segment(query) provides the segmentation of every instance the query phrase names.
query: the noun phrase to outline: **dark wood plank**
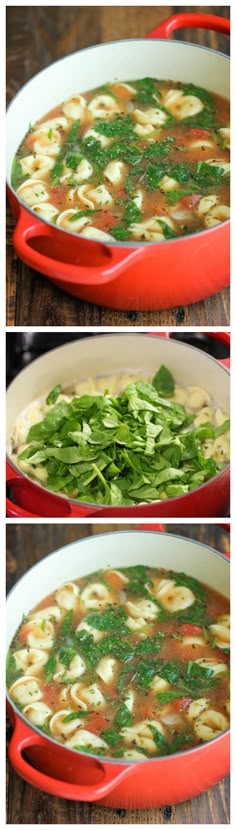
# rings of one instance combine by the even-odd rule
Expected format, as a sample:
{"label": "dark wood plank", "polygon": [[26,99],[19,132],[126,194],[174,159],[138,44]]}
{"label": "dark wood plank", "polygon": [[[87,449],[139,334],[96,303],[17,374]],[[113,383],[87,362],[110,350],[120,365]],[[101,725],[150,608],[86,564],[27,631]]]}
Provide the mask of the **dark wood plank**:
{"label": "dark wood plank", "polygon": [[[98,43],[130,37],[143,37],[174,11],[202,11],[202,6],[178,6],[136,7],[67,7],[16,6],[7,8],[7,101],[9,102],[21,86],[36,73],[53,61],[78,49]],[[14,252],[12,241],[14,223],[8,207],[7,215],[7,325],[12,326],[44,325],[49,326],[129,326],[228,325],[230,320],[229,289],[225,290],[207,300],[179,309],[149,312],[130,313],[101,308],[76,299],[54,287],[46,278],[19,261]],[[229,44],[225,36],[208,31],[187,29],[175,33],[175,38],[188,40],[228,52]],[[229,6],[204,6],[205,12],[229,17]]]}
{"label": "dark wood plank", "polygon": [[[229,777],[225,778],[217,785],[198,797],[171,807],[167,805],[164,809],[136,810],[115,810],[96,804],[73,802],[53,797],[35,789],[26,783],[15,773],[7,760],[7,824],[117,824],[121,825],[136,824],[229,824]],[[124,525],[106,524],[63,525],[51,524],[24,525],[11,523],[7,525],[7,590],[13,587],[16,581],[35,563],[60,546],[92,534],[124,529]],[[169,524],[164,526],[169,532],[198,540],[222,551],[229,550],[229,535],[223,530],[215,525]],[[8,721],[7,726],[7,743],[10,739],[11,728]],[[136,525],[127,524],[125,529],[130,529]]]}

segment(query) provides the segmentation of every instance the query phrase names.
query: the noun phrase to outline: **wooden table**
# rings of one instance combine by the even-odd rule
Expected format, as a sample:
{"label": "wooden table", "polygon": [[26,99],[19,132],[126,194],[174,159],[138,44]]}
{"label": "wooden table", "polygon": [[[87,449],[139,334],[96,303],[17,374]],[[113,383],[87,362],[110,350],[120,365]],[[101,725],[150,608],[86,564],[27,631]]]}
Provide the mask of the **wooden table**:
{"label": "wooden table", "polygon": [[[33,788],[17,775],[7,761],[7,824],[124,824],[229,824],[229,777],[225,778],[219,784],[197,797],[172,807],[168,805],[162,809],[138,810],[115,810],[94,804],[75,802],[53,797]],[[75,525],[39,524],[35,525],[7,524],[7,590],[11,589],[16,581],[34,564],[56,548],[80,538],[103,532],[124,529],[124,525],[104,524]],[[166,527],[170,532],[196,539],[223,552],[229,550],[229,537],[227,533],[215,525],[193,525],[171,524]],[[11,728],[8,723],[7,738],[10,738]],[[126,530],[135,526],[131,524],[127,524]]]}
{"label": "wooden table", "polygon": [[[127,38],[143,37],[174,11],[202,11],[202,6],[185,6],[121,7],[63,7],[35,6],[16,6],[7,8],[7,98],[9,102],[26,81],[52,62],[76,50],[102,42]],[[229,289],[225,290],[206,300],[183,308],[152,312],[122,312],[103,308],[75,299],[51,284],[46,278],[28,267],[16,257],[12,243],[14,222],[9,207],[7,213],[7,325],[80,326],[126,326],[225,325],[229,324]],[[225,36],[212,32],[185,29],[174,34],[176,38],[199,43],[226,52],[229,48],[229,42]],[[224,6],[204,6],[205,12],[229,17],[230,9]]]}

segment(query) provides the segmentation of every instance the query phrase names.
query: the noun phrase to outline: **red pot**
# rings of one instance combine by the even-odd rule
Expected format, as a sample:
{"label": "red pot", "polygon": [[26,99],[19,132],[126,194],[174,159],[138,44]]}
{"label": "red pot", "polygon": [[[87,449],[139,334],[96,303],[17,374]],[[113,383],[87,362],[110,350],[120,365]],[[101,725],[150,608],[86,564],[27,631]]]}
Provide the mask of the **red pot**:
{"label": "red pot", "polygon": [[[13,733],[9,747],[9,758],[15,770],[29,783],[44,791],[64,798],[89,802],[94,801],[111,807],[144,809],[176,803],[197,795],[215,784],[229,772],[229,730],[215,739],[196,748],[167,757],[148,759],[143,762],[131,762],[88,756],[60,745],[31,725],[8,698],[9,713],[13,724]],[[7,602],[7,641],[9,645],[22,619],[22,614],[27,612],[46,595],[64,581],[68,581],[105,566],[119,567],[146,562],[150,565],[187,572],[229,597],[229,562],[223,555],[200,543],[184,538],[163,533],[129,531],[108,533],[75,542],[48,556],[28,571],[19,581],[9,595]]]}
{"label": "red pot", "polygon": [[[7,482],[16,503],[7,498],[7,516],[17,518],[24,517],[96,517],[192,517],[227,516],[229,511],[229,498],[230,476],[229,466],[209,481],[197,489],[183,496],[149,504],[120,507],[108,507],[83,503],[51,492],[28,478],[12,462],[9,453],[11,435],[18,416],[30,402],[46,393],[58,383],[67,384],[75,380],[102,375],[110,375],[124,371],[149,371],[155,374],[157,367],[162,364],[167,365],[177,381],[189,385],[196,385],[205,388],[213,398],[227,413],[229,409],[229,361],[218,361],[198,349],[159,334],[155,338],[141,334],[119,334],[94,337],[72,342],[49,352],[32,363],[17,376],[7,391]],[[225,332],[212,335],[230,344],[230,335]]]}
{"label": "red pot", "polygon": [[187,13],[174,16],[165,21],[144,39],[119,41],[89,48],[62,59],[42,71],[26,84],[13,100],[8,110],[7,147],[8,193],[12,210],[17,222],[13,239],[17,255],[28,265],[51,279],[55,284],[77,297],[99,305],[122,309],[152,310],[196,302],[217,292],[229,285],[229,221],[199,233],[161,243],[118,243],[106,244],[86,239],[52,225],[41,219],[17,197],[10,184],[12,161],[29,123],[33,123],[57,103],[75,93],[74,78],[80,78],[79,87],[82,91],[102,84],[109,79],[133,79],[147,75],[196,83],[229,98],[229,58],[223,54],[192,44],[166,40],[174,29],[186,26],[206,28],[229,34],[229,21],[212,15]]}

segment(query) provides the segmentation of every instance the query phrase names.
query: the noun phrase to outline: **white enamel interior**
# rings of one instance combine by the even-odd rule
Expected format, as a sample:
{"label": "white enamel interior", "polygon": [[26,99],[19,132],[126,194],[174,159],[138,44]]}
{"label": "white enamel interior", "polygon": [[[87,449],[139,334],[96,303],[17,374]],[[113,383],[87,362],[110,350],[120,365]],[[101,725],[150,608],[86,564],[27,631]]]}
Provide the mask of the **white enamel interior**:
{"label": "white enamel interior", "polygon": [[164,533],[133,531],[114,532],[87,538],[68,545],[47,556],[29,570],[18,582],[7,598],[7,649],[21,621],[23,614],[27,614],[36,604],[66,581],[70,581],[90,573],[96,570],[111,567],[116,568],[140,564],[144,564],[156,567],[163,567],[177,571],[183,571],[215,589],[225,596],[229,597],[230,589],[229,573],[230,569],[228,560],[200,543],[184,538]]}
{"label": "white enamel interior", "polygon": [[17,418],[29,403],[47,393],[59,383],[66,384],[88,378],[130,371],[155,373],[162,364],[166,365],[173,375],[177,383],[188,385],[195,385],[206,389],[215,402],[228,414],[230,410],[230,378],[228,370],[217,361],[200,350],[180,342],[162,337],[137,334],[118,334],[87,338],[72,342],[49,352],[32,363],[17,376],[7,391],[7,449],[9,449],[11,436]]}
{"label": "white enamel interior", "polygon": [[108,81],[123,80],[133,80],[147,76],[194,83],[229,98],[229,61],[228,57],[211,50],[194,45],[179,42],[153,39],[139,39],[108,43],[80,51],[58,61],[42,71],[26,84],[14,98],[8,110],[7,119],[7,176],[9,184],[13,158],[24,136],[28,132],[29,123],[33,123],[44,116],[48,111],[72,95],[101,85]]}

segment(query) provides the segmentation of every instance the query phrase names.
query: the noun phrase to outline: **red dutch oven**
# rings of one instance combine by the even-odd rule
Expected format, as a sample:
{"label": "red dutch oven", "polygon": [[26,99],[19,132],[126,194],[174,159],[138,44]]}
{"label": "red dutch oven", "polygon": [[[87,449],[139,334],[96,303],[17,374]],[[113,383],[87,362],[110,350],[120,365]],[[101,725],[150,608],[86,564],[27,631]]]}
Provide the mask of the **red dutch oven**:
{"label": "red dutch oven", "polygon": [[[161,244],[123,243],[116,242],[109,244],[87,239],[54,226],[41,219],[17,197],[11,186],[11,168],[15,154],[30,123],[34,123],[57,104],[79,91],[96,87],[108,81],[131,79],[149,76],[195,83],[229,99],[229,58],[225,55],[198,45],[176,41],[167,41],[173,30],[188,26],[210,29],[229,34],[230,28],[229,21],[213,15],[184,13],[167,19],[144,39],[112,42],[82,50],[62,59],[39,73],[18,92],[8,109],[7,122],[7,174],[9,199],[16,223],[13,241],[17,255],[28,265],[46,276],[58,286],[79,298],[100,305],[122,309],[150,310],[173,307],[182,304],[194,303],[219,291],[229,285],[229,220],[199,233],[172,240],[167,240]],[[80,79],[76,86],[75,78]]]}
{"label": "red dutch oven", "polygon": [[[189,750],[161,758],[147,759],[143,762],[109,759],[84,754],[60,745],[28,722],[8,696],[8,708],[13,727],[9,748],[9,758],[15,770],[30,784],[48,793],[68,799],[90,802],[94,801],[110,807],[140,809],[158,807],[183,801],[199,794],[215,784],[229,772],[229,730],[211,741]],[[28,571],[18,582],[7,598],[7,648],[21,622],[23,613],[28,613],[38,602],[61,584],[108,565],[112,567],[119,567],[143,563],[156,567],[185,571],[228,597],[229,593],[229,561],[220,553],[195,541],[165,533],[131,531],[107,533],[77,541],[46,557]]]}
{"label": "red dutch oven", "polygon": [[[200,350],[181,342],[169,338],[168,333],[164,335],[160,333],[155,337],[142,334],[114,334],[82,339],[52,350],[32,363],[18,375],[7,390],[7,484],[13,499],[9,497],[6,504],[7,516],[16,518],[27,517],[116,517],[220,517],[227,516],[229,512],[230,469],[228,465],[212,479],[197,489],[179,497],[149,504],[119,507],[86,504],[51,492],[26,476],[13,463],[10,456],[11,437],[17,418],[30,402],[46,394],[59,383],[67,385],[76,380],[125,372],[155,373],[160,364],[168,366],[177,383],[199,386],[206,390],[224,411],[229,412],[230,406],[229,359],[218,361]],[[211,335],[218,338],[229,345],[231,336],[225,332]]]}

